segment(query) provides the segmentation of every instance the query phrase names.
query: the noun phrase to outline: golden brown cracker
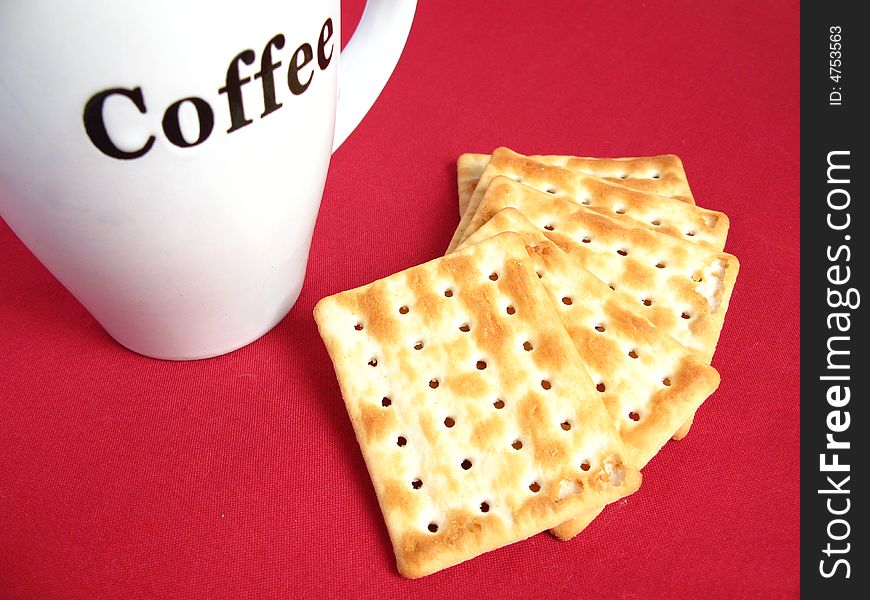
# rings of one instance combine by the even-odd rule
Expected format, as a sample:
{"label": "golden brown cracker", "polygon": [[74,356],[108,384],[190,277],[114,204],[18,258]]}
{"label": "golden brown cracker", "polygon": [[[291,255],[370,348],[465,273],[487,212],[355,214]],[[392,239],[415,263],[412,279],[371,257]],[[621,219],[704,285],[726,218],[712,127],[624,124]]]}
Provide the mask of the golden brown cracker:
{"label": "golden brown cracker", "polygon": [[[504,208],[515,208],[552,241],[579,259],[585,268],[616,289],[632,297],[642,315],[686,347],[700,352],[707,363],[712,359],[739,268],[738,258],[703,245],[638,227],[631,227],[568,200],[557,198],[502,176],[493,179],[477,213],[482,224]],[[466,241],[472,243],[491,237],[491,233],[480,229]]]}
{"label": "golden brown cracker", "polygon": [[[417,578],[537,533],[636,490],[641,474],[626,460],[626,452],[608,414],[550,300],[518,235],[508,233],[354,290],[324,298],[315,309],[315,318],[335,368],[341,391],[377,495],[402,575]],[[535,346],[530,352],[523,345],[534,338]]]}
{"label": "golden brown cracker", "polygon": [[[607,179],[633,189],[670,197],[694,205],[695,201],[693,196],[680,158],[674,155],[661,155],[642,157],[616,158],[599,158],[556,155],[533,155],[528,157],[541,163]],[[489,154],[465,153],[458,157],[457,164],[459,215],[463,215],[476,186],[491,157]]]}
{"label": "golden brown cracker", "polygon": [[637,226],[642,225],[663,233],[692,241],[707,243],[719,251],[724,248],[730,221],[724,213],[703,209],[669,198],[632,189],[592,176],[546,165],[516,153],[506,148],[499,148],[493,154],[470,200],[469,205],[458,226],[448,250],[455,248],[481,224],[475,212],[493,177],[505,176],[557,198],[569,199],[607,215],[618,221]]}
{"label": "golden brown cracker", "polygon": [[[641,310],[634,298],[613,290],[581,265],[577,257],[570,255],[548,239],[543,232],[512,208],[507,208],[494,215],[481,230],[481,235],[497,235],[508,231],[520,233],[534,262],[535,268],[597,389],[600,394],[633,462],[641,468],[660,450],[682,424],[691,418],[697,408],[719,385],[719,375],[699,354],[688,349],[638,314]],[[569,539],[581,531],[600,511],[600,507],[589,514],[559,525],[551,530],[559,539]]]}

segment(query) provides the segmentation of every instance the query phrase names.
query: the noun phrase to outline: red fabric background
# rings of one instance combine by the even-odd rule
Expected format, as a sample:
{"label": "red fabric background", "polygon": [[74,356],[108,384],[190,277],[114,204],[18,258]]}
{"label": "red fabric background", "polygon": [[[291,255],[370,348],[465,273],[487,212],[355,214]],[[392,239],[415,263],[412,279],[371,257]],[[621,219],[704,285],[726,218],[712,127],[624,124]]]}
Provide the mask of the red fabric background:
{"label": "red fabric background", "polygon": [[[514,3],[422,1],[401,64],[370,114],[334,157],[317,227],[305,290],[290,315],[264,338],[230,355],[200,362],[174,363],[146,359],[120,348],[0,221],[0,597],[185,597],[536,598],[792,597],[798,594],[799,538],[799,11],[797,2],[558,2]],[[722,376],[721,388],[700,410],[689,438],[670,445],[647,466],[641,491],[611,507],[578,538],[565,544],[543,534],[413,583],[398,576],[387,535],[328,358],[310,315],[315,301],[442,254],[457,220],[454,160],[463,151],[489,151],[500,144],[522,152],[615,156],[677,152],[682,158],[699,205],[727,212],[732,220],[727,250],[740,257],[742,268],[714,363]],[[345,40],[362,9],[359,0],[345,3]]]}

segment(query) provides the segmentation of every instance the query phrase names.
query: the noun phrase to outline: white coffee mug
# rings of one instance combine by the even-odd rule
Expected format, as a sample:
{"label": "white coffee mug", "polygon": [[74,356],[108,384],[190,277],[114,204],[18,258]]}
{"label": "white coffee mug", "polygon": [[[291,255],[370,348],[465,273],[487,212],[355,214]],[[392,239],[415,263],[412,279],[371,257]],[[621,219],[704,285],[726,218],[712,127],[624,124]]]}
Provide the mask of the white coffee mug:
{"label": "white coffee mug", "polygon": [[299,295],[331,153],[355,128],[382,90],[404,47],[415,11],[415,0],[369,0],[357,31],[342,55],[339,79],[340,1],[250,0],[246,2],[150,0],[5,0],[0,7],[0,213],[9,226],[119,343],[143,355],[167,359],[197,359],[225,353],[257,339],[285,317]]}

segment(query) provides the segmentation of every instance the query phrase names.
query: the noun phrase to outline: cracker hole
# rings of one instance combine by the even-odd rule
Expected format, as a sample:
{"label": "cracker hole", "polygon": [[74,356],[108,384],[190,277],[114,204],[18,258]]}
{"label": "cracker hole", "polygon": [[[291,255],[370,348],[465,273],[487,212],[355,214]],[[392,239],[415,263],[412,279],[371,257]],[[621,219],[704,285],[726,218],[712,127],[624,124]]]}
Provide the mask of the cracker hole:
{"label": "cracker hole", "polygon": [[408,307],[403,305],[399,309],[399,313],[405,315],[403,314],[407,314],[409,312],[409,308]]}
{"label": "cracker hole", "polygon": [[628,178],[628,174],[624,173],[621,173],[616,176],[620,179],[626,179]]}
{"label": "cracker hole", "polygon": [[591,238],[587,237],[583,237],[581,241],[586,244],[591,243]]}
{"label": "cracker hole", "polygon": [[658,262],[655,266],[660,269],[664,269],[666,265],[662,262]]}
{"label": "cracker hole", "polygon": [[621,207],[614,209],[614,213],[622,215],[626,212],[625,208]]}
{"label": "cracker hole", "polygon": [[476,362],[476,367],[478,370],[482,370],[486,369],[487,365],[486,361],[480,360]]}
{"label": "cracker hole", "polygon": [[480,504],[480,510],[483,514],[489,512],[490,508],[489,504],[485,501]]}
{"label": "cracker hole", "polygon": [[363,330],[364,327],[363,327],[362,323],[358,323],[354,325],[354,329],[357,331],[359,331]]}
{"label": "cracker hole", "polygon": [[444,423],[445,427],[450,428],[451,428],[455,425],[455,421],[452,417],[449,417],[445,418]]}
{"label": "cracker hole", "polygon": [[461,468],[466,471],[470,469],[472,466],[472,462],[468,459],[464,459],[461,464]]}
{"label": "cracker hole", "polygon": [[422,341],[419,341],[415,343],[414,348],[415,350],[419,350],[423,349],[424,345]]}
{"label": "cracker hole", "polygon": [[598,332],[603,332],[607,330],[603,324],[600,324],[594,327],[594,329]]}
{"label": "cracker hole", "polygon": [[601,382],[596,385],[596,390],[601,393],[604,393],[606,389],[605,383]]}
{"label": "cracker hole", "polygon": [[504,408],[505,404],[503,400],[499,399],[493,403],[494,408],[499,409],[499,410]]}
{"label": "cracker hole", "polygon": [[436,533],[437,532],[439,528],[437,524],[433,522],[429,523],[427,527],[428,531],[432,533]]}
{"label": "cracker hole", "polygon": [[376,367],[378,364],[378,362],[376,358],[372,358],[368,363],[368,365],[372,367]]}
{"label": "cracker hole", "polygon": [[511,445],[511,446],[514,450],[518,450],[522,449],[523,445],[522,441],[520,440],[515,440]]}
{"label": "cracker hole", "polygon": [[651,224],[654,226],[659,226],[661,225],[661,221],[659,219],[655,219],[651,221]]}
{"label": "cracker hole", "polygon": [[453,291],[450,289],[446,289],[444,292],[444,296],[449,298],[452,297],[453,297]]}
{"label": "cracker hole", "polygon": [[490,281],[494,281],[498,280],[499,277],[497,273],[496,272],[492,272],[489,276]]}
{"label": "cracker hole", "polygon": [[430,379],[429,383],[429,387],[433,389],[435,389],[439,387],[439,383],[438,379],[432,378],[434,379]]}
{"label": "cracker hole", "polygon": [[552,187],[546,190],[547,193],[556,195],[555,194],[557,193],[557,189]]}
{"label": "cracker hole", "polygon": [[681,318],[684,319],[690,319],[690,315],[687,313],[686,312],[682,312],[681,314]]}
{"label": "cracker hole", "polygon": [[506,312],[508,315],[512,315],[515,314],[516,310],[515,309],[512,305],[510,305],[506,307]]}
{"label": "cracker hole", "polygon": [[566,420],[567,421],[563,421],[560,425],[561,429],[565,431],[570,431],[572,426],[570,422]]}
{"label": "cracker hole", "polygon": [[573,302],[571,297],[567,297],[567,296],[562,298],[562,303],[566,305],[572,305]]}
{"label": "cracker hole", "polygon": [[659,179],[661,176],[659,172],[654,172],[651,176],[652,179]]}
{"label": "cracker hole", "polygon": [[580,467],[582,471],[589,471],[591,467],[589,463],[588,462],[585,462],[581,463]]}
{"label": "cracker hole", "polygon": [[387,407],[391,406],[392,402],[390,398],[388,397],[383,397],[381,401],[381,403],[383,407]]}
{"label": "cracker hole", "polygon": [[686,235],[690,237],[693,237],[697,234],[693,231],[689,231],[685,233],[687,234]]}
{"label": "cracker hole", "polygon": [[412,488],[415,489],[419,489],[423,486],[422,480],[418,479],[416,479],[412,481]]}
{"label": "cracker hole", "polygon": [[520,184],[523,180],[523,177],[519,176],[513,176],[513,178],[516,182],[520,182]]}
{"label": "cracker hole", "polygon": [[549,380],[542,380],[541,383],[541,387],[545,390],[550,390],[552,386]]}
{"label": "cracker hole", "polygon": [[591,205],[591,200],[588,198],[584,198],[581,202],[581,204],[587,206]]}
{"label": "cracker hole", "polygon": [[628,352],[628,356],[633,359],[637,359],[639,357],[638,356],[637,352],[633,349]]}
{"label": "cracker hole", "polygon": [[611,290],[615,291],[615,286],[613,284],[609,284],[608,286]]}
{"label": "cracker hole", "polygon": [[544,226],[544,229],[548,231],[552,231],[556,228],[551,224],[548,224]]}
{"label": "cracker hole", "polygon": [[625,255],[626,257],[628,253],[627,251],[623,249],[619,249],[618,251],[617,249],[617,254],[624,257]]}
{"label": "cracker hole", "polygon": [[533,482],[533,483],[529,485],[529,489],[534,493],[536,493],[540,491],[541,487],[537,482]]}
{"label": "cracker hole", "polygon": [[536,273],[539,279],[543,277],[543,273],[539,271],[536,271]]}
{"label": "cracker hole", "polygon": [[669,377],[665,377],[664,379],[663,377],[662,384],[665,386],[670,386],[671,384],[671,380]]}
{"label": "cracker hole", "polygon": [[525,341],[523,344],[523,349],[528,352],[533,350],[533,346],[529,341]]}
{"label": "cracker hole", "polygon": [[399,436],[397,439],[397,445],[400,447],[404,447],[407,443],[407,439],[403,436]]}
{"label": "cracker hole", "polygon": [[628,416],[631,420],[636,422],[639,421],[640,417],[638,413],[634,411],[631,411]]}
{"label": "cracker hole", "polygon": [[648,307],[652,305],[652,300],[648,298],[646,298],[642,300],[643,305]]}
{"label": "cracker hole", "polygon": [[470,327],[467,323],[462,325],[459,328],[460,331],[464,332],[468,332],[470,331]]}

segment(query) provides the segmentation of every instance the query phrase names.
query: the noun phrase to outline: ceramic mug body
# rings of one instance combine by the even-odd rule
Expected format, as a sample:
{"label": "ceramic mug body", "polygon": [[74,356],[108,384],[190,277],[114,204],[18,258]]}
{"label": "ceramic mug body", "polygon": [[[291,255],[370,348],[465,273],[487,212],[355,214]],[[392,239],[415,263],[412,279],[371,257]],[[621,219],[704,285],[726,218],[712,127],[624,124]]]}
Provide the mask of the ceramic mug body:
{"label": "ceramic mug body", "polygon": [[212,356],[240,347],[268,331],[287,313],[301,292],[310,243],[333,147],[340,39],[340,2],[251,0],[243,5],[226,2],[54,2],[40,0],[7,4],[0,20],[0,212],[11,228],[119,343],[137,352],[157,358],[188,359]]}

